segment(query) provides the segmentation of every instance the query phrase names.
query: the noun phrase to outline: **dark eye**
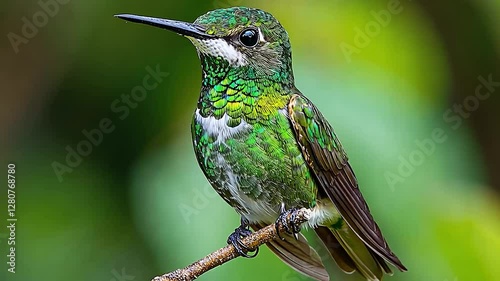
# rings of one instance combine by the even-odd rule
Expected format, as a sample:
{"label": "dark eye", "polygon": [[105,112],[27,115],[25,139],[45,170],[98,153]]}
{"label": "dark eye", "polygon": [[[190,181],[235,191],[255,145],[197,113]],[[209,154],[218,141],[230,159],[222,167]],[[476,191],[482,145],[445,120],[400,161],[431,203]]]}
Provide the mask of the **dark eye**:
{"label": "dark eye", "polygon": [[258,31],[254,29],[246,29],[241,33],[239,38],[241,43],[246,46],[249,47],[253,47],[257,45],[259,37]]}

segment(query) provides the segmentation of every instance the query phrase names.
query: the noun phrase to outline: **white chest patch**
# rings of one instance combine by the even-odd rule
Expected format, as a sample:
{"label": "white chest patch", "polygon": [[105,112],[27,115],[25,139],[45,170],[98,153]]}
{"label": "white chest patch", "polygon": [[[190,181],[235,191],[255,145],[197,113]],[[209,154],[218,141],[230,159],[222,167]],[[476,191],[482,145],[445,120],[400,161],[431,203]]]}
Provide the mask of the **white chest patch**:
{"label": "white chest patch", "polygon": [[190,38],[190,39],[195,46],[199,52],[207,54],[216,57],[221,57],[233,65],[239,67],[247,65],[247,59],[245,55],[239,51],[233,46],[223,39],[207,39],[201,40]]}
{"label": "white chest patch", "polygon": [[210,136],[216,137],[215,144],[220,144],[225,142],[225,140],[241,132],[249,131],[251,127],[246,121],[242,120],[240,124],[235,127],[230,127],[226,125],[230,117],[226,113],[222,118],[218,119],[212,116],[206,117],[201,116],[197,108],[195,115],[195,119]]}

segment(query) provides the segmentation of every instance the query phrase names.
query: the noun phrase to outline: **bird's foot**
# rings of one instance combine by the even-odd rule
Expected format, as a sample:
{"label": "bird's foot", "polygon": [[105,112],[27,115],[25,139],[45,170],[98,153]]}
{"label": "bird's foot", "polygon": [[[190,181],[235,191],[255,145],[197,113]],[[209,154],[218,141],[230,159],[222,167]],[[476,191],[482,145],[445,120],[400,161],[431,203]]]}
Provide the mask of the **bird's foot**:
{"label": "bird's foot", "polygon": [[[246,258],[253,258],[258,255],[259,249],[260,248],[252,249],[251,249],[244,245],[241,240],[246,237],[250,235],[252,232],[249,228],[248,223],[246,220],[242,219],[242,221],[241,225],[237,228],[235,230],[228,238],[227,241],[228,244],[232,244],[235,248],[238,254]],[[255,253],[249,255],[248,252],[253,252]]]}
{"label": "bird's foot", "polygon": [[298,208],[294,208],[287,210],[285,210],[284,205],[282,205],[281,212],[281,213],[275,223],[275,226],[277,234],[280,239],[284,240],[284,238],[280,236],[279,227],[280,223],[284,228],[286,232],[287,233],[294,236],[298,241],[298,233],[300,233],[301,229],[300,225],[295,224],[295,220],[299,210]]}

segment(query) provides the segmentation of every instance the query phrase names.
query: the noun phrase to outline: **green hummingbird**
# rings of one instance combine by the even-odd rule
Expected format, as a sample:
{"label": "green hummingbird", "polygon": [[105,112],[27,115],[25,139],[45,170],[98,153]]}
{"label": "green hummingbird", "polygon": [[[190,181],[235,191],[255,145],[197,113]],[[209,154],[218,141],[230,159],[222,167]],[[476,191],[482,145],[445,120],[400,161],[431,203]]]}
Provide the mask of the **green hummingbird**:
{"label": "green hummingbird", "polygon": [[192,138],[195,153],[200,166],[208,180],[219,195],[242,216],[240,225],[228,239],[243,257],[253,257],[248,253],[259,249],[247,249],[241,243],[241,239],[250,233],[250,228],[257,230],[279,221],[284,223],[289,233],[282,234],[282,239],[266,244],[277,256],[294,269],[317,280],[330,280],[320,257],[300,233],[300,228],[284,219],[289,214],[294,214],[298,208],[309,208],[312,214],[306,225],[313,229],[339,267],[346,273],[358,272],[368,280],[381,280],[384,274],[393,274],[388,263],[403,271],[407,269],[390,249],[374,219],[358,187],[358,183],[345,151],[332,127],[314,104],[297,89],[294,83],[291,49],[288,34],[281,24],[269,13],[258,9],[242,7],[213,10],[201,16],[193,23],[125,14],[115,16],[128,21],[145,24],[173,31],[188,38],[195,46],[201,61],[202,75],[201,91],[192,122]]}

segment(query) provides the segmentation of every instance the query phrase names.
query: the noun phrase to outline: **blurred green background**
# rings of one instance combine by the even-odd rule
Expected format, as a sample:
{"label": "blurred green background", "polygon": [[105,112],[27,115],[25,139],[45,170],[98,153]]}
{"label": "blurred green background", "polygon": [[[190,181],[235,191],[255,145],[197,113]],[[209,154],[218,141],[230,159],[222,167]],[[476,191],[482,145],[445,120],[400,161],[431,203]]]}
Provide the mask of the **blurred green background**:
{"label": "blurred green background", "polygon": [[[114,18],[112,14],[131,13],[190,21],[209,10],[240,5],[261,8],[274,14],[289,32],[293,48],[296,84],[320,109],[336,129],[349,155],[364,194],[390,245],[410,270],[385,279],[443,281],[500,280],[500,125],[500,67],[500,2],[483,0],[433,1],[295,1],[97,1],[36,1],[1,1],[0,7],[0,84],[0,151],[2,188],[0,195],[0,258],[0,280],[140,281],[182,267],[225,245],[226,238],[240,222],[238,216],[211,188],[198,167],[191,147],[190,121],[199,94],[200,68],[195,50],[189,41],[164,30],[125,22]],[[204,274],[199,280],[308,280],[287,267],[263,247],[257,259],[238,259]],[[15,274],[7,272],[7,163],[17,164],[17,261]],[[103,134],[102,141],[80,159],[70,159],[74,167],[58,177],[53,165],[66,165],[67,149],[75,149],[88,138],[82,132],[98,129],[102,120],[111,120],[113,132]],[[162,70],[157,84],[136,102],[127,103],[121,99],[142,85],[149,68]],[[347,276],[331,265],[331,280],[361,280],[358,275]],[[25,17],[37,29],[26,27]],[[391,8],[390,18],[381,16]]]}

